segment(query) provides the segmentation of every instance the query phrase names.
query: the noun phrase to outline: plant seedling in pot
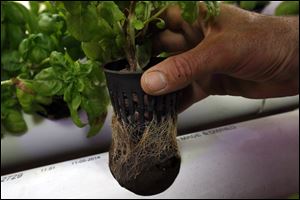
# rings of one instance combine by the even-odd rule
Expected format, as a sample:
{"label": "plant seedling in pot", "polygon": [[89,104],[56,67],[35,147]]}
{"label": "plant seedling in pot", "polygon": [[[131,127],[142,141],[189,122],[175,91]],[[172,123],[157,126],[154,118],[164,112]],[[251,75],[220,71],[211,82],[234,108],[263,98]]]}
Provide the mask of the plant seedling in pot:
{"label": "plant seedling in pot", "polygon": [[[88,58],[101,62],[105,72],[109,92],[114,111],[112,122],[112,143],[109,155],[109,166],[113,175],[120,185],[135,193],[143,195],[151,195],[159,193],[165,190],[173,183],[180,169],[180,156],[176,140],[176,123],[177,119],[176,106],[177,93],[160,96],[151,96],[144,93],[140,84],[141,75],[145,70],[163,60],[154,56],[152,50],[152,37],[155,33],[153,27],[160,29],[165,29],[165,22],[160,15],[171,6],[179,6],[182,12],[182,16],[187,22],[192,23],[198,18],[198,1],[103,1],[93,2],[85,1],[79,2],[65,1],[64,6],[67,11],[66,21],[69,32],[78,40],[82,41],[82,48]],[[207,19],[218,15],[219,9],[217,2],[213,1],[205,1],[207,9]]]}

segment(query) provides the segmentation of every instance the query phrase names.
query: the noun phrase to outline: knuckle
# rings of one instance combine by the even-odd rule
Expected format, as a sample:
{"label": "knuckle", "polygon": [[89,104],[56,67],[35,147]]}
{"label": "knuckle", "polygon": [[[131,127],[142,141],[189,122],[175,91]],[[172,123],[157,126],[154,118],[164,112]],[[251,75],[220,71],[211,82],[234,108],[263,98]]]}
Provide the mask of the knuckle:
{"label": "knuckle", "polygon": [[177,56],[170,58],[171,66],[172,64],[171,74],[174,79],[184,81],[184,82],[188,81],[193,77],[194,73],[193,64],[192,65],[192,60],[190,59],[186,56]]}

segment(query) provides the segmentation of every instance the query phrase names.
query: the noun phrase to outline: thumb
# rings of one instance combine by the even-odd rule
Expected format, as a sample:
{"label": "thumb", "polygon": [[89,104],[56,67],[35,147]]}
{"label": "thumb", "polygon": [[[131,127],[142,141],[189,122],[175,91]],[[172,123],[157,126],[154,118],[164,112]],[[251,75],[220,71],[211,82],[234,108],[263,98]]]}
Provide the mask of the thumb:
{"label": "thumb", "polygon": [[141,82],[142,87],[145,92],[151,95],[160,95],[168,93],[179,90],[188,86],[191,82],[211,73],[215,72],[222,62],[221,63],[222,58],[219,45],[216,46],[207,44],[203,40],[203,42],[193,49],[181,54],[174,56],[168,58],[162,62],[154,66],[149,69],[142,75]]}

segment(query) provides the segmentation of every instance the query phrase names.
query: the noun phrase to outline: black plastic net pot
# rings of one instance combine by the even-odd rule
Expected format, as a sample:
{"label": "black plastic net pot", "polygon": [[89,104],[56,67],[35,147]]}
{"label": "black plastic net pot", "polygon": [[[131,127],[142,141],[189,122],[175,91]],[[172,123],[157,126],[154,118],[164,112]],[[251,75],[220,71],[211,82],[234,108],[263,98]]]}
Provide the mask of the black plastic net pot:
{"label": "black plastic net pot", "polygon": [[[140,81],[142,73],[124,70],[128,64],[124,59],[105,66],[105,74],[108,88],[114,112],[112,123],[112,142],[109,154],[109,166],[113,175],[120,185],[137,194],[144,195],[153,195],[164,191],[173,183],[180,169],[180,157],[176,140],[177,128],[176,130],[177,118],[177,114],[176,110],[177,106],[177,94],[175,93],[159,96],[151,96],[146,94],[141,88]],[[160,58],[153,58],[148,66],[152,66],[163,60]]]}

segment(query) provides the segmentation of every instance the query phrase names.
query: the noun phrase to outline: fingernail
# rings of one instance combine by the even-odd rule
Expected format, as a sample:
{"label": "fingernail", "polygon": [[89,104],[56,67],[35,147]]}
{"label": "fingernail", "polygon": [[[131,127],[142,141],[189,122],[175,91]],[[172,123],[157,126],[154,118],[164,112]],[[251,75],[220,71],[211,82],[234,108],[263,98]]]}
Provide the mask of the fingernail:
{"label": "fingernail", "polygon": [[147,88],[153,92],[155,92],[159,91],[163,89],[167,86],[167,83],[165,75],[161,72],[157,71],[152,71],[154,72],[150,72],[145,76],[144,81],[147,86]]}

